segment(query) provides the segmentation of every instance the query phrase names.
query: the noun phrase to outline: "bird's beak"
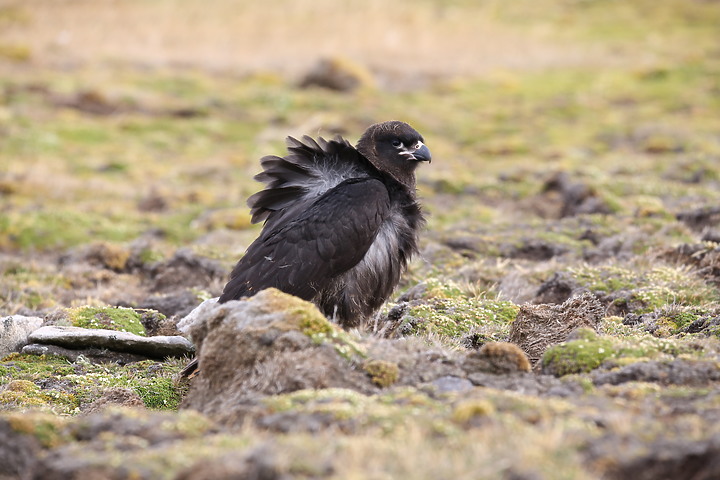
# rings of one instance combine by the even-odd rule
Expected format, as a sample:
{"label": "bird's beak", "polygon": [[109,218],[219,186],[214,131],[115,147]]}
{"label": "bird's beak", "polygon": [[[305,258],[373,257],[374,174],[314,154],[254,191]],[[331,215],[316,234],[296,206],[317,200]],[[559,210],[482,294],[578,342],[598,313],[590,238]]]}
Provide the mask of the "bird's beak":
{"label": "bird's beak", "polygon": [[413,155],[417,161],[426,161],[429,163],[431,162],[432,158],[430,151],[426,145],[420,142],[419,144],[420,146],[413,153]]}

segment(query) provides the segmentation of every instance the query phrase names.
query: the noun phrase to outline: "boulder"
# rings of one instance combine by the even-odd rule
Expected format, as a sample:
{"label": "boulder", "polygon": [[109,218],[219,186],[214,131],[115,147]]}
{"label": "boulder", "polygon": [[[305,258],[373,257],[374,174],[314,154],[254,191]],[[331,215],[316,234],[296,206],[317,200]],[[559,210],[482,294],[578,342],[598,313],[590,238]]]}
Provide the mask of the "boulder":
{"label": "boulder", "polygon": [[38,317],[31,317],[19,315],[14,315],[0,319],[0,357],[19,350],[28,343],[28,336],[34,331],[42,326],[43,319]]}
{"label": "boulder", "polygon": [[355,368],[363,354],[349,334],[327,320],[313,304],[273,289],[267,289],[247,299],[219,304],[210,302],[197,312],[195,318],[180,328],[187,328],[197,347],[199,373],[193,380],[183,406],[219,416],[230,422],[241,421],[246,412],[243,406],[265,395],[286,393],[302,389],[335,388],[348,388],[364,393],[370,393],[377,390],[368,374],[359,368]]}

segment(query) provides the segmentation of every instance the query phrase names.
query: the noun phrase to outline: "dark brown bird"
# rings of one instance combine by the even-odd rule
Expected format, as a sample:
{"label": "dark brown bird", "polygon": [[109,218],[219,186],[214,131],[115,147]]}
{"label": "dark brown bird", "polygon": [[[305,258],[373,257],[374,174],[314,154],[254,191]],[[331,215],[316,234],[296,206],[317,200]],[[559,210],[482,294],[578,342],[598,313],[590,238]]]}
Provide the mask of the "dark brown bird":
{"label": "dark brown bird", "polygon": [[219,299],[220,303],[251,296],[264,289],[272,287],[315,303],[326,316],[344,327],[355,327],[373,315],[392,293],[413,254],[417,252],[417,237],[424,220],[416,195],[415,171],[419,163],[432,160],[422,136],[405,122],[389,121],[369,126],[355,147],[339,136],[330,141],[305,136],[300,140],[288,136],[288,153],[285,157],[267,156],[261,159],[263,171],[254,178],[266,184],[266,188],[248,198],[253,223],[265,220],[261,234],[249,247],[232,272],[231,277]]}

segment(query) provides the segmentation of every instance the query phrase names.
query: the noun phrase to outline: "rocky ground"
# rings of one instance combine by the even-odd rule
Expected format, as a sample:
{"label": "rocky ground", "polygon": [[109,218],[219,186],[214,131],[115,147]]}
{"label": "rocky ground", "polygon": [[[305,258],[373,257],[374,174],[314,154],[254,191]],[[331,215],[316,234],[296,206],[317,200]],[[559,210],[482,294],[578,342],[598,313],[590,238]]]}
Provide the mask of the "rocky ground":
{"label": "rocky ground", "polygon": [[[284,1],[278,9],[236,11],[224,0],[209,8],[194,0],[177,9],[166,2],[67,2],[61,10],[44,0],[29,4],[10,0],[0,5],[0,479],[306,478],[707,479],[720,478],[720,45],[717,40],[720,6],[712,1],[631,2],[542,0],[535,2],[398,2],[415,13],[388,35],[387,19],[376,21],[383,3],[371,1],[348,17],[322,2]],[[191,310],[219,293],[233,265],[258,232],[243,202],[260,187],[252,179],[262,155],[282,153],[285,135],[343,135],[354,142],[368,124],[393,118],[408,121],[422,133],[434,156],[418,173],[418,190],[429,218],[418,257],[377,319],[359,330],[342,331],[309,304],[271,289],[247,301],[205,306],[178,325]],[[177,375],[193,354],[201,358],[201,374],[183,382]],[[279,46],[299,27],[313,33],[284,50]],[[353,32],[366,27],[373,39],[359,43]],[[135,25],[135,36],[120,35],[122,25]],[[321,30],[338,37],[324,43]],[[256,46],[252,32],[267,40]]]}

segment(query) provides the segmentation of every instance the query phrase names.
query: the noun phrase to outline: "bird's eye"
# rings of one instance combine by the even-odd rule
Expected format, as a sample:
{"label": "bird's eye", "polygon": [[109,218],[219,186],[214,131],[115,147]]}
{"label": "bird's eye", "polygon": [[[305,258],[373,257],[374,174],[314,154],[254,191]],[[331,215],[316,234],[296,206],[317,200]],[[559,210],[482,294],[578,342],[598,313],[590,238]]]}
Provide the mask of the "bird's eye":
{"label": "bird's eye", "polygon": [[396,139],[392,140],[392,145],[395,147],[399,147],[403,144],[402,143],[399,139]]}

